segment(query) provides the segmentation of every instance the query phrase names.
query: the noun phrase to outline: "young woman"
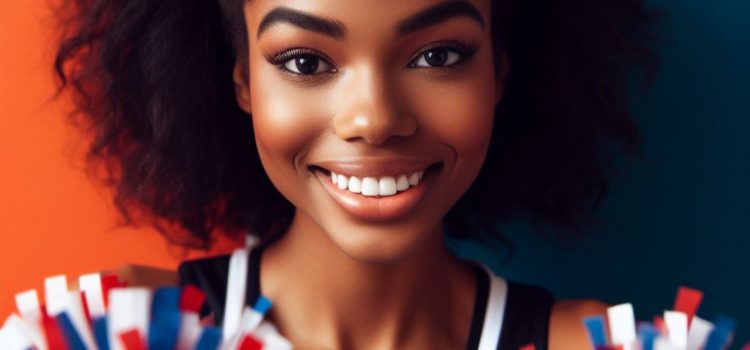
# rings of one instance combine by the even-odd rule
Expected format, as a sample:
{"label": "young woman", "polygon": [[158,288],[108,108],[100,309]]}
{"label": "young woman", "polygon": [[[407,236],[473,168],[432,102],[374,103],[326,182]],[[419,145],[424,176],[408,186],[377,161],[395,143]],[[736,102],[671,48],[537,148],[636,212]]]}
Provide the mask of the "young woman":
{"label": "young woman", "polygon": [[[210,244],[214,231],[255,233],[263,242],[251,255],[248,300],[261,293],[275,302],[269,318],[285,336],[301,349],[476,349],[487,333],[495,333],[493,348],[514,349],[531,342],[539,349],[579,349],[589,347],[581,317],[604,312],[605,304],[594,300],[556,301],[543,289],[505,281],[452,254],[443,243],[444,234],[492,241],[502,238],[496,224],[521,219],[562,232],[585,228],[604,193],[613,156],[636,151],[640,137],[625,100],[627,68],[648,65],[652,56],[641,44],[648,17],[639,1],[460,0],[446,1],[242,0],[80,1],[60,12],[67,30],[56,59],[57,72],[76,98],[78,121],[92,133],[91,164],[102,167],[116,191],[115,201],[128,219],[133,212],[150,214],[158,228],[183,244]],[[228,257],[185,263],[180,270],[183,283],[196,283],[210,294],[207,309],[220,321]],[[491,299],[498,282],[503,288],[499,305]],[[499,313],[501,322],[492,330],[485,321]]]}

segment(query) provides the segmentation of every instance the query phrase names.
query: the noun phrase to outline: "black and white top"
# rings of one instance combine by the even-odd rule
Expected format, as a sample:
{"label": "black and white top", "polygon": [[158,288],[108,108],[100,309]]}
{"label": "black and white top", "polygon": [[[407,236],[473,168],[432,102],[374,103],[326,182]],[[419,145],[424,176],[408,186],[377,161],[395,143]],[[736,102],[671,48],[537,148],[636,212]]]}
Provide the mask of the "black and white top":
{"label": "black and white top", "polygon": [[[505,280],[494,274],[488,269],[477,266],[475,269],[478,281],[469,337],[466,350],[516,350],[525,345],[533,344],[537,350],[546,350],[547,346],[549,318],[554,299],[549,292],[541,288]],[[230,269],[230,255],[214,257],[184,262],[179,266],[180,285],[190,284],[195,285],[206,293],[206,301],[201,312],[204,316],[212,313],[218,325],[224,318],[228,277]],[[260,294],[259,274],[260,260],[264,247],[258,247],[251,251],[248,257],[245,271],[247,275],[246,281],[245,304],[252,305]]]}

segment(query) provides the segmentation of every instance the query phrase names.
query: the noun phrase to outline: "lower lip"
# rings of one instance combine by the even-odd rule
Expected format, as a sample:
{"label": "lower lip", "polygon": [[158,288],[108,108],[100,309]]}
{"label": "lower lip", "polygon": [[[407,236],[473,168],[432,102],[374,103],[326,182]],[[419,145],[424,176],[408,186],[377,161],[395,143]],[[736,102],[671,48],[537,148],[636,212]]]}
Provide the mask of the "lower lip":
{"label": "lower lip", "polygon": [[321,171],[313,171],[325,189],[329,194],[339,205],[353,216],[364,221],[383,221],[392,220],[405,215],[415,208],[420,201],[425,195],[436,177],[436,171],[431,171],[425,172],[424,176],[417,186],[413,186],[402,192],[389,196],[376,196],[368,197],[345,190],[339,189],[337,185],[332,182],[330,175],[326,175]]}

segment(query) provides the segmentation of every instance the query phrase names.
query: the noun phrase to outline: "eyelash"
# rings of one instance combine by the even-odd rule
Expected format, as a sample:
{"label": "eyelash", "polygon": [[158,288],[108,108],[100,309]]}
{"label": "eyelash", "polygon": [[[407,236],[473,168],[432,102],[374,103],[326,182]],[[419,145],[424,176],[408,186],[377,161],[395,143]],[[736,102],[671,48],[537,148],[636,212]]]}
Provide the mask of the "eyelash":
{"label": "eyelash", "polygon": [[[478,49],[475,45],[452,41],[445,42],[434,42],[426,45],[419,50],[419,53],[412,58],[406,66],[410,68],[425,68],[442,71],[456,69],[464,63],[475,54]],[[297,48],[279,52],[266,56],[267,61],[283,71],[303,79],[308,79],[314,76],[322,74],[328,74],[337,72],[336,68],[321,73],[303,74],[293,72],[286,68],[284,66],[292,60],[305,56],[312,56],[328,65],[333,66],[330,59],[319,51],[305,48]],[[436,49],[444,49],[449,51],[449,53],[455,53],[460,56],[458,61],[446,66],[417,67],[414,63],[416,61],[427,53]]]}
{"label": "eyelash", "polygon": [[[454,69],[461,65],[474,55],[478,49],[475,45],[452,41],[448,41],[446,42],[434,42],[426,45],[420,49],[418,54],[413,58],[412,58],[407,66],[411,68],[426,68],[444,70]],[[456,53],[460,56],[456,62],[446,66],[417,67],[412,63],[427,53],[436,49],[444,49]]]}

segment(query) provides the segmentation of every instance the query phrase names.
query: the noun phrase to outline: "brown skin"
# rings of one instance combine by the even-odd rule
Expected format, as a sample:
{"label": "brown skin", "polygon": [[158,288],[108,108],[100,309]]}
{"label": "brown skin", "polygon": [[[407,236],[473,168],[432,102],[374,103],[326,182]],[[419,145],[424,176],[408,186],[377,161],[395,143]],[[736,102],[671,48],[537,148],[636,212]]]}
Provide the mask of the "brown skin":
{"label": "brown skin", "polygon": [[[588,316],[605,314],[608,305],[595,300],[563,300],[556,303],[552,312],[550,322],[549,344],[550,350],[565,349],[589,349],[590,345],[586,334],[582,329],[580,320]],[[112,271],[105,271],[109,273],[116,273],[121,281],[126,281],[130,287],[142,287],[157,288],[162,286],[177,285],[179,276],[173,271],[148,266],[134,265],[126,265]],[[470,316],[461,309],[453,311],[452,315],[462,315],[453,320],[457,325],[458,332],[470,322]],[[463,348],[462,344],[457,343],[452,345],[447,339],[434,348]],[[415,344],[413,348],[423,348],[421,344]],[[297,346],[297,348],[315,348],[311,346]],[[75,280],[70,288],[77,289]],[[375,348],[375,342],[365,348]],[[405,344],[402,348],[411,348],[413,346]],[[407,330],[396,330],[406,334]],[[301,324],[301,326],[310,327],[310,325]],[[436,338],[436,343],[443,338]],[[468,298],[469,296],[460,296],[456,297]],[[312,320],[308,322],[320,322],[317,320]],[[340,348],[351,348],[349,345]],[[264,284],[263,289],[268,290]],[[277,304],[274,308],[280,308]],[[470,302],[474,302],[473,297]]]}
{"label": "brown skin", "polygon": [[[451,254],[442,241],[441,219],[474,181],[485,158],[491,134],[495,106],[502,99],[503,81],[509,68],[506,56],[499,57],[497,66],[492,53],[490,0],[469,0],[481,13],[485,27],[463,15],[401,37],[394,34],[397,22],[442,0],[370,1],[317,0],[313,1],[251,0],[245,9],[249,43],[249,67],[235,66],[234,78],[238,104],[253,117],[255,138],[263,166],[274,185],[297,209],[292,224],[283,237],[265,251],[261,264],[261,292],[275,302],[270,317],[284,335],[301,349],[454,349],[466,347],[473,308],[476,283],[471,267]],[[368,221],[357,218],[335,203],[308,166],[317,162],[352,158],[366,166],[374,160],[387,160],[399,157],[413,157],[441,162],[444,166],[420,204],[404,215],[385,221]],[[603,313],[607,305],[594,301],[558,301],[551,314],[550,350],[589,348],[582,316]],[[336,21],[346,28],[346,36],[339,40],[286,23],[274,24],[257,38],[259,22],[270,10],[282,6]],[[425,45],[438,41],[455,41],[476,46],[479,50],[452,68],[408,67],[425,52]],[[276,53],[301,47],[321,53],[320,72],[303,77],[280,69],[265,58]],[[500,69],[500,80],[495,80],[495,68]]]}
{"label": "brown skin", "polygon": [[125,265],[110,271],[104,271],[104,273],[110,274],[114,273],[118,276],[119,280],[127,282],[127,285],[131,287],[141,287],[156,288],[169,285],[177,285],[179,282],[179,276],[175,271],[148,266],[138,265]]}

